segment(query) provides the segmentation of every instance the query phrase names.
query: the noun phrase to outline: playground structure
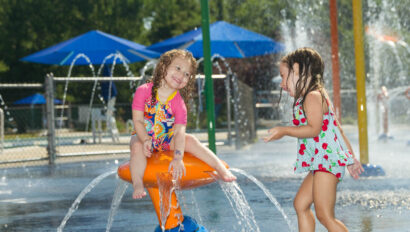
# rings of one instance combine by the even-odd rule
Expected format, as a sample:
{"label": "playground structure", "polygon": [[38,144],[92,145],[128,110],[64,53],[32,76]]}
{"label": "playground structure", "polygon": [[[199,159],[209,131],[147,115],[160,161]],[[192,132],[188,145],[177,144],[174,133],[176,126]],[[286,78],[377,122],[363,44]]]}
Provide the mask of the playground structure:
{"label": "playground structure", "polygon": [[[155,152],[151,157],[147,159],[147,167],[143,179],[144,185],[147,189],[156,212],[160,226],[156,231],[161,231],[161,228],[167,231],[178,231],[180,228],[180,223],[184,225],[184,231],[188,232],[201,231],[207,231],[201,226],[196,224],[193,220],[188,217],[190,225],[189,229],[186,225],[188,222],[184,220],[183,214],[175,192],[176,188],[181,190],[194,188],[211,183],[215,181],[212,174],[215,170],[202,161],[194,157],[192,154],[185,152],[183,160],[186,168],[186,174],[179,180],[173,180],[171,175],[168,171],[169,164],[173,158],[173,151],[166,151],[164,152]],[[119,166],[118,171],[118,176],[125,181],[132,183],[129,163],[128,162]]]}

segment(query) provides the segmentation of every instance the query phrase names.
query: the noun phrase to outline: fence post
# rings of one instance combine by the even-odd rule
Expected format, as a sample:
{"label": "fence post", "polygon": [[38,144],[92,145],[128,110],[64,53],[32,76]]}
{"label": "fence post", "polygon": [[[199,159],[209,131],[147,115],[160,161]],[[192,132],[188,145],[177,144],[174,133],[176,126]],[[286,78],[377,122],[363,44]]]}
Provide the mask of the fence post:
{"label": "fence post", "polygon": [[239,122],[240,124],[239,111],[239,85],[238,81],[237,76],[233,75],[232,77],[234,104],[234,111],[235,131],[235,148],[238,150],[242,148],[242,143],[240,133]]}
{"label": "fence post", "polygon": [[47,74],[45,82],[46,94],[46,98],[47,120],[47,132],[48,130],[47,137],[48,139],[47,150],[49,158],[49,164],[53,164],[55,163],[56,151],[56,145],[55,126],[55,122],[54,101],[54,87],[53,74],[51,73]]}

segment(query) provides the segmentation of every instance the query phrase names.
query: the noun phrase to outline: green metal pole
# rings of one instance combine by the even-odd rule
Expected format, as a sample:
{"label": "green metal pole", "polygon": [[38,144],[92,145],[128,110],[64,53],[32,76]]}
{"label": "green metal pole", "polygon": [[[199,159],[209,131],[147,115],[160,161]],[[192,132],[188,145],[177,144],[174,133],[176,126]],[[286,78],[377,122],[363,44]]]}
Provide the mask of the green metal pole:
{"label": "green metal pole", "polygon": [[359,136],[360,156],[360,160],[363,165],[369,163],[368,150],[367,118],[366,94],[365,91],[365,70],[364,47],[363,29],[362,20],[362,9],[361,0],[352,0],[353,20],[354,42],[355,52],[356,74],[357,103],[358,119]]}
{"label": "green metal pole", "polygon": [[208,130],[208,135],[209,149],[216,153],[215,136],[215,124],[214,101],[214,94],[213,89],[212,70],[211,58],[210,43],[209,18],[209,13],[208,0],[201,0],[202,31],[203,41],[204,70],[205,72],[205,83],[206,105],[207,114]]}

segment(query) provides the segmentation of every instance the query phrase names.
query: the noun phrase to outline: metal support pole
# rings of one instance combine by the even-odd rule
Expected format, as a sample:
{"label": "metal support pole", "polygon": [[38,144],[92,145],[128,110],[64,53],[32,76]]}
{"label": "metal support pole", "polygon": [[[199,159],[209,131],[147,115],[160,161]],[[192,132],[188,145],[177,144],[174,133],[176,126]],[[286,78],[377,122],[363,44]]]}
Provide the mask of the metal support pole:
{"label": "metal support pole", "polygon": [[331,32],[331,55],[332,59],[333,93],[333,102],[335,110],[336,116],[340,123],[341,119],[341,108],[340,85],[339,67],[338,44],[338,33],[337,10],[337,4],[336,0],[329,0],[330,22],[331,28],[330,26]]}
{"label": "metal support pole", "polygon": [[208,128],[208,135],[209,149],[216,153],[215,134],[215,118],[214,99],[212,74],[212,68],[211,57],[210,42],[209,19],[209,13],[208,0],[201,0],[202,29],[203,45],[204,66],[205,76],[206,103],[207,114]]}
{"label": "metal support pole", "polygon": [[369,163],[368,152],[368,145],[367,122],[367,108],[366,104],[365,81],[365,68],[364,49],[364,45],[362,19],[362,7],[361,0],[352,0],[353,20],[354,41],[355,53],[356,75],[357,102],[359,136],[360,154],[361,164],[365,164]]}
{"label": "metal support pole", "polygon": [[54,89],[53,74],[52,73],[48,74],[47,74],[45,82],[46,92],[46,98],[47,120],[47,131],[48,131],[47,135],[48,141],[47,150],[49,157],[49,164],[53,164],[55,163],[56,151],[56,145],[55,124],[54,99]]}

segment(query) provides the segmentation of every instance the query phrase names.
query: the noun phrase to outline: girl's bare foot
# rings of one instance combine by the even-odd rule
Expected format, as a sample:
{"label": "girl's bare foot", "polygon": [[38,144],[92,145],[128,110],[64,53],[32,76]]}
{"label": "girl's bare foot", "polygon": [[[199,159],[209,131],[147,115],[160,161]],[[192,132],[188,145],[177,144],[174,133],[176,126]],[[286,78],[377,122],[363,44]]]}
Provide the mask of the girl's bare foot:
{"label": "girl's bare foot", "polygon": [[236,180],[237,179],[236,176],[235,176],[227,169],[226,168],[222,169],[219,173],[218,171],[218,174],[223,181],[228,182],[232,182]]}
{"label": "girl's bare foot", "polygon": [[140,199],[146,196],[146,192],[144,191],[144,187],[142,181],[137,181],[137,182],[133,184],[133,186],[134,190],[132,195],[133,199]]}

